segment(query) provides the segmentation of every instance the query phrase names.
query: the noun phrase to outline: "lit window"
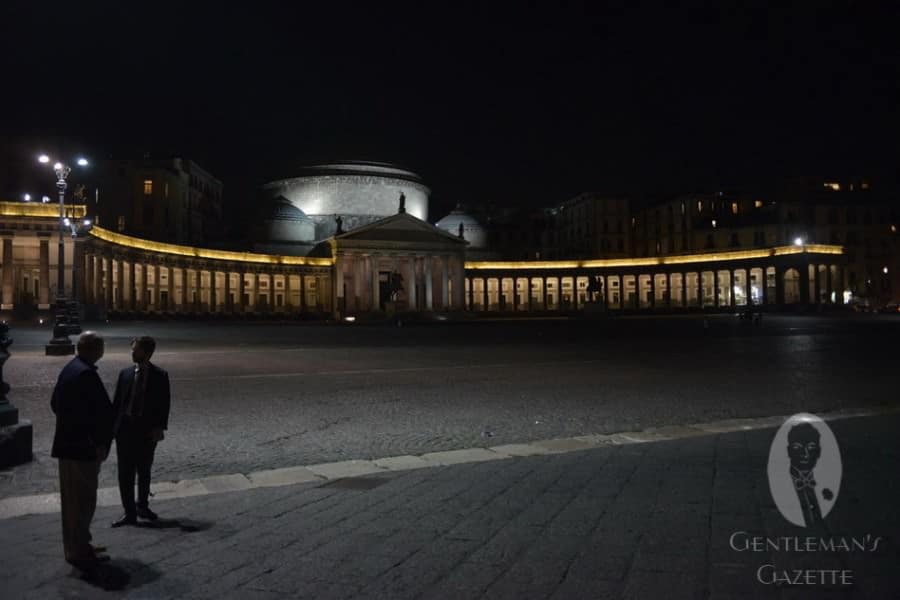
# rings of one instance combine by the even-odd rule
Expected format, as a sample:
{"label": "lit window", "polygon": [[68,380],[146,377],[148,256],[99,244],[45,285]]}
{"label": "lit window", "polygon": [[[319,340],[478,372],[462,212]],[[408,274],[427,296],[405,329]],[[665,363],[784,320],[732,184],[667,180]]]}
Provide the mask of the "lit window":
{"label": "lit window", "polygon": [[152,179],[146,179],[148,180],[144,180],[143,185],[144,195],[152,195],[153,186],[153,182]]}
{"label": "lit window", "polygon": [[755,208],[761,208],[763,205],[763,201],[761,200],[756,200],[754,203]]}
{"label": "lit window", "polygon": [[703,208],[702,201],[698,201],[697,204],[697,212],[700,213],[701,213]]}
{"label": "lit window", "polygon": [[733,202],[731,206],[732,212],[734,215],[738,214],[739,206],[737,202]]}
{"label": "lit window", "polygon": [[828,188],[834,191],[840,191],[840,184],[836,182],[825,182],[824,187]]}
{"label": "lit window", "polygon": [[686,206],[684,202],[682,202],[681,205],[681,213],[684,214],[685,214],[686,210]]}
{"label": "lit window", "polygon": [[866,181],[862,181],[864,182],[861,182],[860,186],[862,190],[868,190],[869,188],[869,183]]}
{"label": "lit window", "polygon": [[714,218],[712,221],[712,227],[715,228],[716,228],[717,224],[717,222]]}
{"label": "lit window", "polygon": [[167,198],[168,198],[169,190],[168,182],[166,182],[164,186],[164,197]]}
{"label": "lit window", "polygon": [[892,224],[891,227],[891,231],[892,233],[896,233],[897,231],[897,226]]}
{"label": "lit window", "polygon": [[118,215],[118,220],[117,227],[119,232],[121,232],[125,230],[125,217],[120,215],[119,217]]}

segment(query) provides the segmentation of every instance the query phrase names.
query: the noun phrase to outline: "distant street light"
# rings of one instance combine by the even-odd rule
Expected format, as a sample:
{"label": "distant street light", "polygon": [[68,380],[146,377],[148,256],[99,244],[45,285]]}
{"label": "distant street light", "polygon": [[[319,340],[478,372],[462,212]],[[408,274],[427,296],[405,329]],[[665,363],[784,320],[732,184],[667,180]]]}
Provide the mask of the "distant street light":
{"label": "distant street light", "polygon": [[27,202],[31,200],[31,195],[27,193],[26,192],[23,196],[23,200]]}
{"label": "distant street light", "polygon": [[795,237],[794,244],[797,246],[802,246],[803,244],[803,239],[799,237],[797,237],[796,239]]}
{"label": "distant street light", "polygon": [[[66,315],[67,304],[65,295],[64,278],[64,230],[68,225],[65,213],[65,192],[67,188],[67,178],[71,171],[71,167],[64,163],[57,161],[53,166],[57,179],[57,185],[59,196],[60,224],[58,246],[58,275],[56,299],[56,320],[53,337],[45,348],[46,355],[64,355],[74,353],[74,347],[68,336],[68,321]],[[39,163],[46,164],[52,159],[43,153],[38,159]],[[87,166],[88,162],[83,158],[78,158],[76,161],[79,166]],[[73,266],[75,261],[73,255]]]}

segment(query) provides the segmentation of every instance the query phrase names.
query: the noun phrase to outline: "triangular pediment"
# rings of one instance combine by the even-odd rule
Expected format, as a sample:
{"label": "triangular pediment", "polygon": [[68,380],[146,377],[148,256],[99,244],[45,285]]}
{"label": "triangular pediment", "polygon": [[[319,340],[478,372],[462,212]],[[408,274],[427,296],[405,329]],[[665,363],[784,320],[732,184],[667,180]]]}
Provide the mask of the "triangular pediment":
{"label": "triangular pediment", "polygon": [[334,239],[340,242],[389,242],[427,244],[431,243],[445,245],[449,243],[464,246],[468,243],[465,240],[407,213],[398,213],[370,224],[336,236]]}

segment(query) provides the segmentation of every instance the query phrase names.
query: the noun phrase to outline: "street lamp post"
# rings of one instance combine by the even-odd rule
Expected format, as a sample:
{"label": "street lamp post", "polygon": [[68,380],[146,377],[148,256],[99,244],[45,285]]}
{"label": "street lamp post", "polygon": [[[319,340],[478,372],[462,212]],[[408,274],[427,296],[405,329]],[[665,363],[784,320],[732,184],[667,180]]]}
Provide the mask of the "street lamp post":
{"label": "street lamp post", "polygon": [[92,221],[86,218],[79,222],[73,215],[73,218],[64,218],[63,224],[71,230],[71,234],[73,245],[72,278],[72,299],[68,304],[68,317],[67,330],[69,334],[80,334],[82,331],[80,324],[80,319],[78,310],[77,281],[77,272],[78,258],[76,250],[76,246],[79,236],[91,230]]}
{"label": "street lamp post", "polygon": [[[74,346],[68,336],[70,332],[68,327],[67,308],[64,283],[64,236],[66,224],[65,209],[65,194],[67,187],[67,178],[72,168],[63,162],[55,162],[53,166],[57,178],[56,185],[58,190],[60,215],[58,249],[58,276],[57,289],[55,301],[56,309],[53,337],[45,347],[45,355],[68,355],[74,353]],[[50,158],[45,155],[41,155],[38,160],[43,164],[50,163]],[[77,161],[78,166],[84,166],[88,164],[86,159],[80,157]]]}

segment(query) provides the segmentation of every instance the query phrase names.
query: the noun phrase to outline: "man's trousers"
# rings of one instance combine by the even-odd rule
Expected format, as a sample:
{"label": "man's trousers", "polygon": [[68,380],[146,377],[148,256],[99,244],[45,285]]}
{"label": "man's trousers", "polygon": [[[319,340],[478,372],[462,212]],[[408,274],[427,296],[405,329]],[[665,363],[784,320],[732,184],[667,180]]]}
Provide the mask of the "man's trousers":
{"label": "man's trousers", "polygon": [[96,510],[98,478],[101,464],[101,460],[77,460],[60,458],[59,463],[60,491],[64,553],[67,561],[76,566],[89,565],[95,561],[94,552],[89,542],[92,538],[90,532],[90,525]]}
{"label": "man's trousers", "polygon": [[121,499],[126,515],[136,515],[135,490],[135,475],[137,475],[138,491],[137,506],[148,507],[151,471],[156,444],[149,436],[149,431],[126,418],[122,423],[116,435],[116,443],[118,466],[118,480]]}

